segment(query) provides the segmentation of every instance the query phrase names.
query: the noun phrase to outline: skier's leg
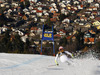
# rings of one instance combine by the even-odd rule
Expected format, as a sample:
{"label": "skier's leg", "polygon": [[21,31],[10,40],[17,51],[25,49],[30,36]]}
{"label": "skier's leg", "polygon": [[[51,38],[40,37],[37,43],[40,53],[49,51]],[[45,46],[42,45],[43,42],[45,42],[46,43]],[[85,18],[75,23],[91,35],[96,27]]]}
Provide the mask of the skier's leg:
{"label": "skier's leg", "polygon": [[68,61],[66,61],[68,65],[70,65],[72,64]]}
{"label": "skier's leg", "polygon": [[68,64],[69,65],[73,64],[73,61],[71,59],[67,59],[67,61],[66,61]]}

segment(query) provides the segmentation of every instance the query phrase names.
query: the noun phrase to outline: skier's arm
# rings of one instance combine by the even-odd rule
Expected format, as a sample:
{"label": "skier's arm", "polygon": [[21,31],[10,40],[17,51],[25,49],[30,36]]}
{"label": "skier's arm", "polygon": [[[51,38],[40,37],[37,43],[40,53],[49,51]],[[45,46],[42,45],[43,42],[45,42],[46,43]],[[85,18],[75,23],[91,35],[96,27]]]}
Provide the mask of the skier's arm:
{"label": "skier's arm", "polygon": [[59,65],[57,61],[58,57],[58,53],[55,58],[55,61],[56,65]]}
{"label": "skier's arm", "polygon": [[73,54],[67,51],[64,52],[69,55],[73,58]]}

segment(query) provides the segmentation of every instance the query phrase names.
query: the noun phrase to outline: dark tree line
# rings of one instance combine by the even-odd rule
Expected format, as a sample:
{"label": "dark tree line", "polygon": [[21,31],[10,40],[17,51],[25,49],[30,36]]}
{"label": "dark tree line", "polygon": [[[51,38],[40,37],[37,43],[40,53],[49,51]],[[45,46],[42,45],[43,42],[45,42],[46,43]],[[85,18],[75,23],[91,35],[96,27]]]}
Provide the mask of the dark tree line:
{"label": "dark tree line", "polygon": [[85,47],[84,42],[84,38],[83,40],[84,33],[80,32],[76,35],[75,34],[76,38],[73,42],[72,38],[69,39],[69,40],[65,38],[61,38],[59,44],[59,46],[62,46],[66,48],[64,49],[72,52],[78,51],[76,50],[81,50]]}
{"label": "dark tree line", "polygon": [[9,36],[10,30],[9,30],[7,31],[4,33],[3,32],[2,39],[0,39],[0,52],[3,52],[10,53],[8,52],[13,53],[25,53],[23,52],[28,53],[33,53],[31,50],[31,52],[29,51],[30,45],[30,41],[27,39],[25,44],[21,39],[21,37],[17,34],[12,36],[14,37],[12,39],[10,34]]}

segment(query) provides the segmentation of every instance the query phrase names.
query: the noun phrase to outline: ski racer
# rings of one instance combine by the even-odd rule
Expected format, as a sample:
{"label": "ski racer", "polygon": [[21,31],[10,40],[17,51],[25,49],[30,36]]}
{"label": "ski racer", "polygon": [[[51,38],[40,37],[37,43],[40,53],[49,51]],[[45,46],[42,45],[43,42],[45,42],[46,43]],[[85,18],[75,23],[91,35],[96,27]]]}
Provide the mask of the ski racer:
{"label": "ski racer", "polygon": [[73,54],[67,51],[64,51],[64,49],[61,45],[59,48],[59,52],[56,54],[55,61],[56,65],[59,65],[57,61],[58,59],[59,58],[61,62],[67,62],[69,66],[72,62],[68,56],[68,55],[72,58],[73,58]]}

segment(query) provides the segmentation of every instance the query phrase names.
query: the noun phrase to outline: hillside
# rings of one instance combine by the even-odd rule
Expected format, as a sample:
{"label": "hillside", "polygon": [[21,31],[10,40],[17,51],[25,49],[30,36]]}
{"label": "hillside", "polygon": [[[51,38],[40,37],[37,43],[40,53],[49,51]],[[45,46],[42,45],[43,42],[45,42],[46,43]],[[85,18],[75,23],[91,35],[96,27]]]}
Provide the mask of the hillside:
{"label": "hillside", "polygon": [[54,61],[54,57],[50,56],[39,55],[35,55],[31,54],[33,55],[23,54],[12,54],[0,53],[0,75],[52,75],[50,74],[55,75],[67,75],[65,74],[70,75],[99,75],[100,73],[100,61],[90,56],[91,57],[80,59],[73,59],[74,65],[68,65],[65,63],[61,64],[63,63],[59,62],[60,65],[58,66],[53,66],[55,65]]}

